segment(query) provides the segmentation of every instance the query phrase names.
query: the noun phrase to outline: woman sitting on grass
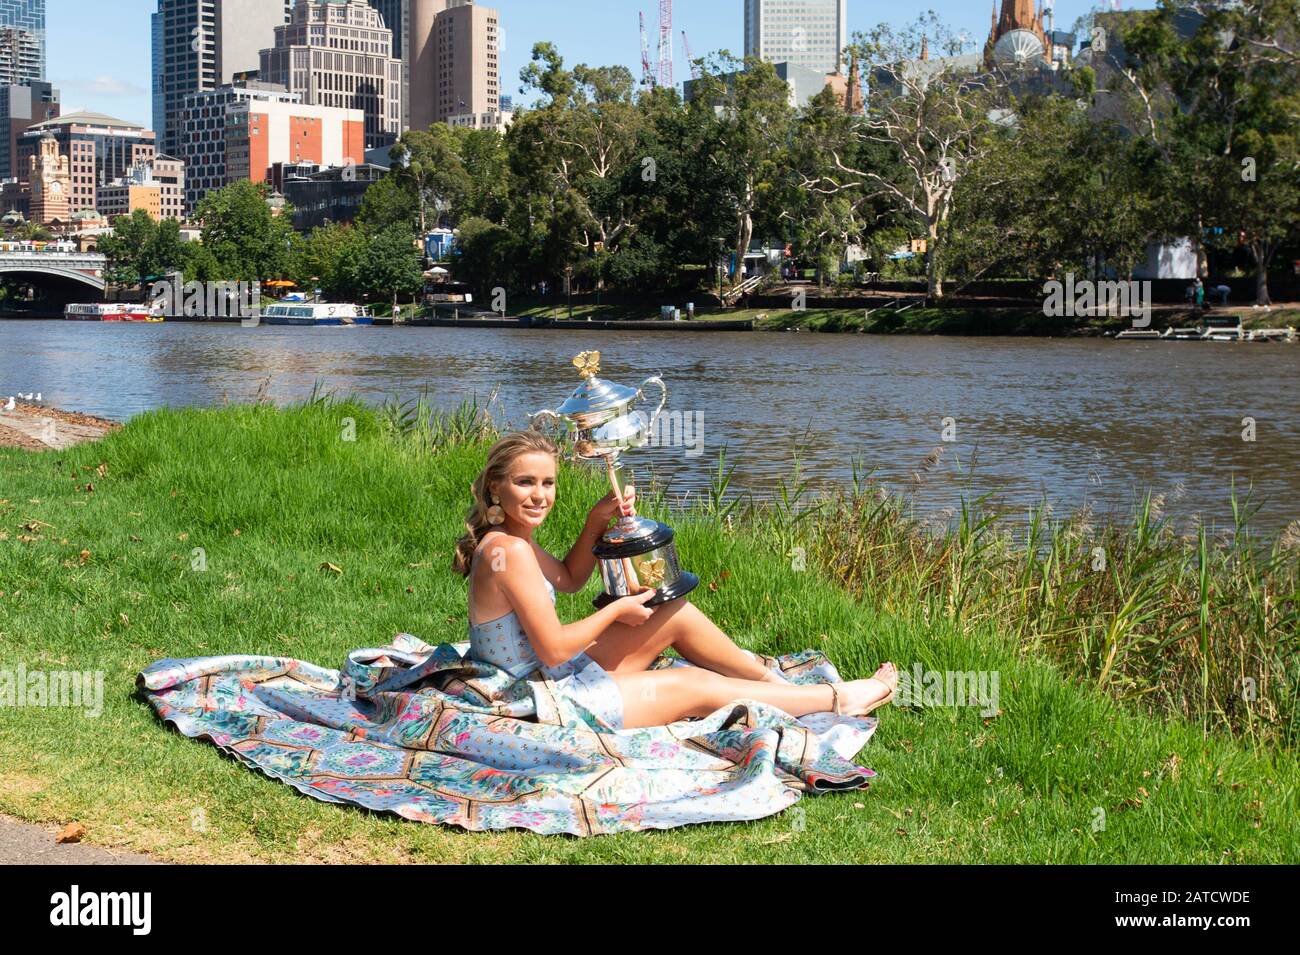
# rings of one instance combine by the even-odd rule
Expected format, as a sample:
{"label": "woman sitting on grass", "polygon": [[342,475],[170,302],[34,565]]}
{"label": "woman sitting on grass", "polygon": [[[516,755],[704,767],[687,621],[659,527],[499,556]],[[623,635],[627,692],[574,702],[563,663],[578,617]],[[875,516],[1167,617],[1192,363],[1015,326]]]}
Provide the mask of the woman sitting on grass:
{"label": "woman sitting on grass", "polygon": [[[584,528],[562,561],[544,550],[532,538],[555,504],[558,446],[541,432],[529,431],[507,435],[490,448],[486,466],[472,486],[474,500],[452,562],[455,570],[469,579],[470,656],[498,667],[520,679],[540,668],[564,695],[613,730],[665,725],[689,717],[703,717],[741,698],[770,704],[797,718],[817,711],[863,717],[892,699],[899,679],[893,663],[885,663],[872,678],[839,684],[794,685],[735,643],[684,596],[653,609],[645,606],[655,591],[619,598],[585,619],[567,625],[559,621],[554,604],[556,590],[577,594],[588,582],[597,561],[591,551],[613,518],[631,511],[636,495],[630,486],[622,503],[611,492],[591,509]],[[669,646],[695,666],[647,670]]]}

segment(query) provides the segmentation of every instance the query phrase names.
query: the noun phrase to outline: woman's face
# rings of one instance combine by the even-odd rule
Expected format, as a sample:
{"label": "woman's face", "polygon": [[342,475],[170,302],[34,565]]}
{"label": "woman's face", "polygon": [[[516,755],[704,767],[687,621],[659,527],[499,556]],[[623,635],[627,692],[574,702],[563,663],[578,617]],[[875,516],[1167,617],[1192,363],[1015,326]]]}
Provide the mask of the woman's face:
{"label": "woman's face", "polygon": [[553,506],[556,493],[556,461],[551,455],[541,452],[530,452],[516,457],[506,478],[489,489],[498,496],[508,522],[527,528],[534,529],[542,524]]}

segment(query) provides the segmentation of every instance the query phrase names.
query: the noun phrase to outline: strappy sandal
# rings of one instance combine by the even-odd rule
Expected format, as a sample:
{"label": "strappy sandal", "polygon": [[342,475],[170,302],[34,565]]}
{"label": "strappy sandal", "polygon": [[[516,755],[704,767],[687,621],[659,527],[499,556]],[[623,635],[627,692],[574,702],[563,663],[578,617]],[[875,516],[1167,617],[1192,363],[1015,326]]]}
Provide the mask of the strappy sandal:
{"label": "strappy sandal", "polygon": [[[862,714],[853,714],[858,717],[864,717],[869,715],[877,709],[893,701],[896,694],[896,688],[890,690],[888,694],[883,698],[870,705]],[[833,699],[833,713],[838,716],[843,716],[841,708],[840,700],[836,684],[830,683],[829,685],[832,691]],[[879,682],[884,682],[872,677]]]}

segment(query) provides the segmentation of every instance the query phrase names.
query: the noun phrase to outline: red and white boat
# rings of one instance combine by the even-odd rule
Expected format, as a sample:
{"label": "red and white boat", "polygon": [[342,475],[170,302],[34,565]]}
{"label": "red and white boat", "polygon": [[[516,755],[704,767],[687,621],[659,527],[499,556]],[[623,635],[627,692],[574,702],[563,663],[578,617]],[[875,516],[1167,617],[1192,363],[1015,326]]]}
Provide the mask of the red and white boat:
{"label": "red and white boat", "polygon": [[160,322],[164,320],[161,314],[153,312],[145,305],[121,303],[96,303],[92,304],[71,304],[66,307],[64,316],[65,320],[116,322]]}

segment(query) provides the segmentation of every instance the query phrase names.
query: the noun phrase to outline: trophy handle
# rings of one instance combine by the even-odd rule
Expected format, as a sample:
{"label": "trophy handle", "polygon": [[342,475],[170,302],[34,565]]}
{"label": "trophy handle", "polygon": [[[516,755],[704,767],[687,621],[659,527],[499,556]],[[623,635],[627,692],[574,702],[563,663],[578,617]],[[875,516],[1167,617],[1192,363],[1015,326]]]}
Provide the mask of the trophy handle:
{"label": "trophy handle", "polygon": [[644,389],[649,385],[657,385],[661,390],[661,399],[657,407],[649,419],[649,425],[651,429],[663,411],[667,401],[667,391],[666,384],[660,376],[656,375],[645,380],[640,386],[637,394],[643,396]]}
{"label": "trophy handle", "polygon": [[530,426],[536,427],[539,419],[550,419],[562,425],[565,423],[565,419],[553,410],[542,410],[529,415]]}

